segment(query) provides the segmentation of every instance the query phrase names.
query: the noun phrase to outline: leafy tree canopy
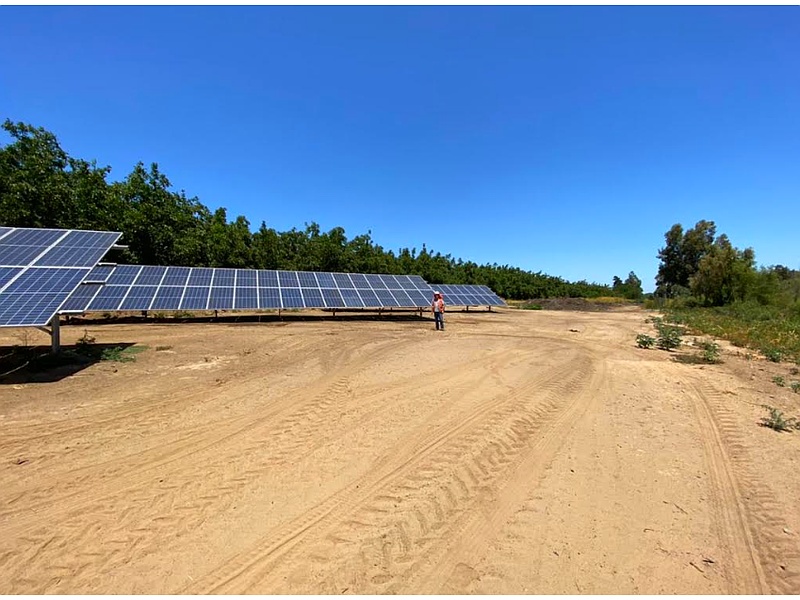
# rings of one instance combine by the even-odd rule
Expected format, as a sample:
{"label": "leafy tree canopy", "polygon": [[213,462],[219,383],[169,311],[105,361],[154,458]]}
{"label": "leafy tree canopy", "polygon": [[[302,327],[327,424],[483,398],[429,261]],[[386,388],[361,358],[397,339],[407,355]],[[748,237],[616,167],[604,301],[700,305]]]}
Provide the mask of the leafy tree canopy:
{"label": "leafy tree canopy", "polygon": [[0,147],[0,226],[122,230],[128,249],[120,261],[139,264],[198,266],[405,274],[418,274],[431,283],[485,284],[505,298],[590,297],[615,294],[641,299],[641,283],[632,272],[624,283],[613,287],[584,281],[572,282],[538,272],[530,272],[508,265],[489,264],[481,265],[436,252],[424,245],[421,250],[402,248],[396,253],[385,249],[371,239],[371,231],[349,239],[341,226],[324,233],[315,222],[280,233],[263,222],[254,233],[244,215],[230,221],[224,207],[212,211],[198,200],[174,191],[171,182],[156,164],[137,164],[122,181],[108,182],[111,168],[68,156],[52,132],[6,119],[2,126],[13,142]]}

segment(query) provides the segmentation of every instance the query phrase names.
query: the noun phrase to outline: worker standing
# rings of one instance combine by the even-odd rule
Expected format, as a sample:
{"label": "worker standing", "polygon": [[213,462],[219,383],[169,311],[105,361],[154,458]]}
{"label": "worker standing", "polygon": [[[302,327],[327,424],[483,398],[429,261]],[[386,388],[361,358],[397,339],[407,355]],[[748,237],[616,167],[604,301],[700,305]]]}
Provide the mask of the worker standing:
{"label": "worker standing", "polygon": [[434,294],[431,306],[432,312],[434,316],[436,330],[444,330],[444,314],[445,306],[442,294],[437,291]]}

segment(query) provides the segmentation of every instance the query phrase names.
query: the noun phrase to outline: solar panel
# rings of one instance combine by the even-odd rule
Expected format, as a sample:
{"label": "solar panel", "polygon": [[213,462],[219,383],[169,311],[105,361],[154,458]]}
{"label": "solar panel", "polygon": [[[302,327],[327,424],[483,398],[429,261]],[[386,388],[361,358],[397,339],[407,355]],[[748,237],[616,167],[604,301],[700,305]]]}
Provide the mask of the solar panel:
{"label": "solar panel", "polygon": [[18,295],[4,294],[0,306],[0,326],[32,326],[47,325],[65,299],[64,293],[40,293],[42,294]]}
{"label": "solar panel", "polygon": [[94,267],[86,277],[85,281],[98,282],[105,283],[116,267],[113,265],[99,265]]}
{"label": "solar panel", "polygon": [[0,288],[1,288],[16,275],[22,272],[23,268],[21,267],[0,267]]}
{"label": "solar panel", "polygon": [[277,271],[265,270],[259,270],[257,273],[258,277],[257,278],[259,287],[274,288],[278,288],[278,278]]}
{"label": "solar panel", "polygon": [[[88,305],[84,307],[84,310],[97,311],[117,311],[129,288],[125,286],[110,285],[106,284],[100,290],[92,299]],[[68,300],[69,303],[76,293],[80,291],[80,288],[72,294]],[[73,310],[77,310],[76,306]]]}
{"label": "solar panel", "polygon": [[344,308],[424,307],[429,305],[432,295],[431,287],[419,276],[334,273],[320,272],[144,266],[118,265],[109,274],[103,273],[107,280],[102,291],[91,294],[82,289],[76,290],[69,303],[70,311],[82,302],[85,311],[148,310],[218,310],[241,309]]}
{"label": "solar panel", "polygon": [[134,283],[135,286],[157,286],[160,284],[166,273],[168,267],[160,267],[144,266],[140,271]]}
{"label": "solar panel", "polygon": [[102,290],[104,286],[100,284],[95,284],[83,283],[77,287],[67,300],[61,307],[61,312],[76,311],[83,312],[98,293]]}
{"label": "solar panel", "polygon": [[[108,276],[110,270],[104,274],[95,270],[97,263],[119,239],[121,233],[54,229],[38,229],[1,227],[0,232],[0,326],[45,326],[91,272],[99,278]],[[92,299],[89,290],[82,290],[71,305],[85,305]]]}
{"label": "solar panel", "polygon": [[[234,308],[239,309],[259,309],[258,296],[258,287],[240,287],[237,285],[235,292],[235,299]],[[241,274],[240,272],[237,276],[237,284],[238,282],[238,278]]]}
{"label": "solar panel", "polygon": [[120,305],[119,310],[148,310],[158,289],[156,285],[137,285],[130,288],[129,293],[125,296]]}
{"label": "solar panel", "polygon": [[205,310],[208,304],[208,299],[210,292],[210,287],[186,287],[180,305],[180,310]]}
{"label": "solar panel", "polygon": [[35,266],[76,266],[93,267],[103,257],[119,238],[119,234],[110,232],[71,231],[58,245],[52,248],[36,261]]}
{"label": "solar panel", "polygon": [[192,286],[210,286],[212,279],[214,270],[210,268],[192,268],[187,285]]}
{"label": "solar panel", "polygon": [[258,287],[257,278],[257,271],[253,270],[238,269],[236,277],[236,288],[254,288]]}
{"label": "solar panel", "polygon": [[169,267],[162,282],[162,285],[167,286],[185,286],[188,280],[191,270],[189,267]]}
{"label": "solar panel", "polygon": [[264,309],[277,309],[282,308],[280,293],[279,287],[268,287],[270,288],[259,287],[259,308]]}
{"label": "solar panel", "polygon": [[486,286],[480,285],[455,285],[442,284],[433,286],[436,291],[440,291],[443,294],[445,302],[450,305],[465,306],[506,306],[506,303]]}
{"label": "solar panel", "polygon": [[233,299],[234,287],[212,287],[209,299],[209,309],[218,310],[225,310],[233,308]]}

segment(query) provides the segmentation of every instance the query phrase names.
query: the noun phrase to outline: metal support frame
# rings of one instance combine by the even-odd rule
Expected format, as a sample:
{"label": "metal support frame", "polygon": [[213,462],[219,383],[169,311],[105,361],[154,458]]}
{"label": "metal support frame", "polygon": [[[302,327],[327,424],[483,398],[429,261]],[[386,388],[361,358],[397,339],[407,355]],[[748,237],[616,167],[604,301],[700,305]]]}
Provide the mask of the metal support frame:
{"label": "metal support frame", "polygon": [[36,328],[50,335],[51,339],[51,351],[54,355],[60,352],[60,317],[58,313],[51,318],[49,329],[43,325]]}

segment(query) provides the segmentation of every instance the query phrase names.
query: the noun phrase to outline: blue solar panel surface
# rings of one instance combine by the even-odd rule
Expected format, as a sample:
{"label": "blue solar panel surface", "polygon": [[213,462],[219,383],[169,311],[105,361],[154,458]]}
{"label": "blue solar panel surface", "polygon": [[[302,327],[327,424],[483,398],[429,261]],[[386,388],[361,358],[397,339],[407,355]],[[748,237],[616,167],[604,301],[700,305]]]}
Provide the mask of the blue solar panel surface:
{"label": "blue solar panel surface", "polygon": [[107,251],[115,244],[121,234],[117,232],[104,232],[46,229],[8,228],[4,227],[0,229],[0,326],[39,326],[47,324]]}
{"label": "blue solar panel surface", "polygon": [[90,278],[73,293],[63,309],[69,311],[173,310],[287,309],[296,308],[348,308],[427,307],[431,303],[432,289],[420,276],[404,276],[238,269],[143,266],[119,265],[109,273],[99,273],[106,278],[104,284],[90,283]]}
{"label": "blue solar panel surface", "polygon": [[506,306],[506,303],[486,286],[480,285],[463,285],[442,284],[433,286],[434,289],[442,293],[446,304],[461,306]]}

